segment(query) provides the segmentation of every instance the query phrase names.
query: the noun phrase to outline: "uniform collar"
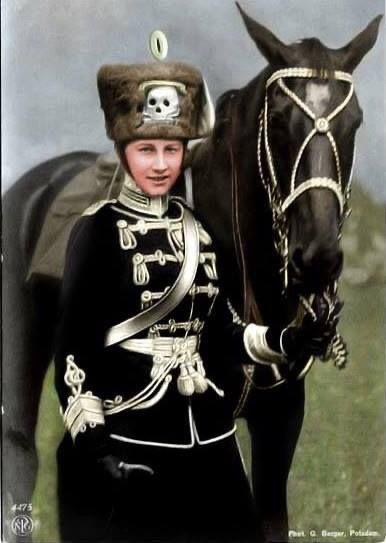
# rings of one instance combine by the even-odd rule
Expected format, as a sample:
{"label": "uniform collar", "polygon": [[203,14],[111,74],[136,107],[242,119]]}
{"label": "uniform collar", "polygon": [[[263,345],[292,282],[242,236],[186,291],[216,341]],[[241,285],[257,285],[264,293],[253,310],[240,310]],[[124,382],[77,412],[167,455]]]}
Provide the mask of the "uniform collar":
{"label": "uniform collar", "polygon": [[153,216],[160,217],[168,210],[169,196],[168,194],[165,195],[152,197],[145,194],[136,184],[132,177],[126,172],[125,173],[123,184],[118,199],[119,202],[130,209],[144,214]]}

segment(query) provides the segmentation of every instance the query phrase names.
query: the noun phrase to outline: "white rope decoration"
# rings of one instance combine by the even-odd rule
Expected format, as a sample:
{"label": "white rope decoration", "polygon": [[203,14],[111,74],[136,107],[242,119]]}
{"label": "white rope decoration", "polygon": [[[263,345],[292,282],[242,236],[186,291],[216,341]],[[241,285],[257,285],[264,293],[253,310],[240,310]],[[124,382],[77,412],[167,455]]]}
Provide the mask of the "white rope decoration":
{"label": "white rope decoration", "polygon": [[331,113],[327,116],[327,120],[330,121],[335,117],[347,106],[353,95],[354,89],[352,81],[348,93],[344,101]]}
{"label": "white rope decoration", "polygon": [[308,78],[331,79],[339,80],[344,81],[349,83],[353,83],[353,78],[351,74],[342,71],[334,70],[336,71],[307,68],[295,67],[278,70],[271,75],[266,84],[267,89],[272,83],[281,78]]}
{"label": "white rope decoration", "polygon": [[[345,190],[343,192],[341,167],[338,149],[334,138],[330,130],[330,121],[338,115],[347,105],[351,99],[354,91],[352,75],[341,71],[319,70],[307,68],[288,68],[274,72],[266,84],[266,91],[263,110],[259,117],[259,123],[257,147],[257,155],[259,172],[270,202],[273,215],[273,228],[275,236],[275,246],[282,258],[283,264],[282,269],[284,286],[285,290],[288,285],[288,228],[285,213],[298,197],[308,190],[315,188],[324,188],[332,191],[336,197],[338,201],[342,225],[344,218],[349,215],[348,200],[351,190],[351,175]],[[284,198],[280,193],[279,186],[269,139],[269,129],[268,114],[269,110],[268,97],[268,88],[276,81],[282,91],[314,122],[314,126],[301,145],[291,172],[290,183],[290,193]],[[308,78],[333,79],[347,82],[350,86],[347,94],[342,103],[338,106],[326,117],[317,117],[304,101],[285,84],[283,78]],[[308,144],[316,134],[326,135],[331,145],[336,165],[337,181],[331,178],[321,177],[308,179],[296,187],[296,178],[301,160]],[[264,175],[261,156],[262,150],[261,143],[263,139],[270,181],[266,180]]]}
{"label": "white rope decoration", "polygon": [[293,192],[295,191],[295,187],[296,177],[300,162],[304,152],[308,144],[317,132],[318,131],[314,128],[305,139],[298,153],[292,172],[291,178],[290,191]]}
{"label": "white rope decoration", "polygon": [[300,195],[309,190],[313,188],[325,188],[330,190],[334,193],[338,200],[339,204],[340,213],[343,213],[344,205],[344,198],[335,181],[331,178],[317,177],[305,181],[300,184],[284,201],[282,205],[283,211],[286,211],[290,206]]}
{"label": "white rope decoration", "polygon": [[72,394],[67,399],[68,404],[65,411],[61,410],[65,426],[71,434],[74,441],[79,432],[84,433],[88,427],[94,428],[98,425],[104,425],[104,417],[101,399],[95,395],[90,391],[83,393],[82,388],[86,378],[86,372],[78,367],[72,354],[66,357],[66,371],[64,377],[64,382],[71,390]]}
{"label": "white rope decoration", "polygon": [[336,143],[334,138],[331,132],[329,130],[326,134],[330,142],[331,146],[332,147],[335,159],[337,172],[338,182],[341,187],[342,184],[342,179],[339,154]]}
{"label": "white rope decoration", "polygon": [[77,398],[81,394],[82,390],[82,386],[85,380],[86,375],[84,371],[75,364],[73,355],[68,355],[66,358],[66,371],[64,377],[64,381],[67,386],[71,388],[73,399]]}
{"label": "white rope decoration", "polygon": [[[274,245],[282,260],[282,268],[284,291],[288,288],[288,227],[286,212],[296,199],[309,190],[316,188],[331,190],[336,197],[339,205],[340,219],[340,229],[344,220],[350,213],[348,203],[351,192],[352,173],[355,155],[355,147],[349,178],[345,189],[343,189],[341,163],[338,148],[330,128],[330,122],[343,111],[350,101],[354,93],[353,78],[351,74],[337,70],[333,71],[329,70],[296,67],[276,70],[267,81],[264,105],[259,117],[257,144],[257,160],[260,177],[267,194],[272,212],[274,239]],[[269,116],[268,89],[275,82],[288,97],[314,122],[314,126],[304,140],[299,149],[290,177],[290,193],[285,197],[281,194],[269,139]],[[343,81],[350,85],[345,99],[326,117],[318,117],[299,96],[288,87],[283,80],[287,78],[312,78]],[[296,187],[296,179],[300,163],[308,144],[316,134],[326,136],[331,146],[335,161],[337,180],[327,177],[317,177],[305,180]],[[329,351],[337,367],[344,367],[347,356],[347,351],[343,340],[338,333],[331,343]],[[262,160],[262,141],[264,146],[269,177],[265,178]],[[307,312],[313,313],[310,303],[301,297],[300,301]],[[331,303],[332,308],[337,302],[336,287],[335,285]]]}
{"label": "white rope decoration", "polygon": [[[326,134],[332,147],[336,164],[338,181],[338,186],[332,191],[336,194],[342,191],[342,184],[340,162],[339,155],[335,141],[331,132],[329,129],[330,121],[340,113],[347,105],[351,99],[353,94],[353,88],[352,79],[350,82],[350,87],[347,95],[343,102],[338,106],[325,118],[323,117],[317,118],[313,111],[309,108],[305,102],[301,99],[291,90],[287,86],[281,78],[277,78],[277,82],[282,91],[297,104],[297,105],[310,119],[314,121],[314,127],[305,139],[299,150],[291,175],[291,192],[295,191],[296,176],[301,159],[308,144],[315,134]],[[315,187],[309,184],[309,189]],[[287,70],[286,77],[290,77]],[[277,184],[276,174],[275,176],[275,183]],[[295,200],[291,198],[291,203]],[[307,77],[306,74],[301,77]],[[331,185],[325,188],[331,188]],[[341,213],[343,209],[341,205]],[[267,88],[269,86],[267,82]],[[266,101],[267,103],[267,94]]]}
{"label": "white rope decoration", "polygon": [[315,115],[312,111],[294,92],[290,90],[281,78],[279,79],[278,80],[278,84],[282,91],[290,97],[298,106],[301,109],[313,120],[317,119]]}

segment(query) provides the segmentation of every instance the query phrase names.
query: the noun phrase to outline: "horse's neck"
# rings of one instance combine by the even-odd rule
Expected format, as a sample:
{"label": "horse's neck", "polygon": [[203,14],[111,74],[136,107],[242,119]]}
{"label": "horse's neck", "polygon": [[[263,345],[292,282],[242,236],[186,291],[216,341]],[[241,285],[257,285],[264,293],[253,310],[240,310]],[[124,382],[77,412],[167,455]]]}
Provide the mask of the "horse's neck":
{"label": "horse's neck", "polygon": [[[279,314],[285,322],[288,304],[284,302],[281,293],[281,280],[278,272],[280,263],[272,245],[272,216],[263,186],[259,179],[256,150],[258,125],[257,121],[264,99],[266,72],[242,89],[228,93],[221,103],[221,111],[212,135],[201,147],[193,166],[193,172],[195,183],[195,204],[214,234],[226,261],[229,274],[227,284],[228,290],[236,307],[241,311],[245,300],[245,282],[251,289],[247,295],[255,298],[264,322],[270,323],[278,321]],[[238,280],[234,281],[237,273]]]}
{"label": "horse's neck", "polygon": [[263,320],[266,324],[286,322],[293,311],[293,303],[282,295],[282,279],[280,272],[281,262],[273,246],[272,225],[272,213],[265,189],[259,175],[257,156],[258,117],[263,106],[265,93],[265,82],[271,70],[267,69],[257,78],[240,91],[237,97],[237,102],[234,106],[232,144],[239,187],[238,202],[240,235],[248,279]]}

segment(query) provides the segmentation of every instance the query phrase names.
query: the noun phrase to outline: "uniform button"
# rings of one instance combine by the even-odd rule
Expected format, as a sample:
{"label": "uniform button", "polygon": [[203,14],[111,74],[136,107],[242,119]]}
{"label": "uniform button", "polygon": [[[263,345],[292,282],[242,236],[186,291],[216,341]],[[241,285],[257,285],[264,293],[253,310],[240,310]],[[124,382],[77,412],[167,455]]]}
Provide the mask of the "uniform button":
{"label": "uniform button", "polygon": [[147,232],[148,231],[147,226],[144,220],[143,219],[139,219],[141,220],[138,220],[137,225],[138,228],[140,233],[143,235],[145,235]]}
{"label": "uniform button", "polygon": [[144,260],[144,256],[140,253],[136,253],[133,257],[133,261],[135,264],[139,264],[143,262]]}
{"label": "uniform button", "polygon": [[151,300],[151,292],[148,290],[147,290],[143,292],[141,296],[142,300],[142,301],[147,302]]}

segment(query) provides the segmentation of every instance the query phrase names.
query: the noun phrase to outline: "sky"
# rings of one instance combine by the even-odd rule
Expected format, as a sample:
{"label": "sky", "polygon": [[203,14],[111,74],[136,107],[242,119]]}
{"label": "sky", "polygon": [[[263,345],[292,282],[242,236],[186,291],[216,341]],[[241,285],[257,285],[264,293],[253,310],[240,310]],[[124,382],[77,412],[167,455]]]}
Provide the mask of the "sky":
{"label": "sky", "polygon": [[[106,136],[96,88],[96,73],[101,64],[121,62],[127,63],[152,61],[147,45],[150,33],[157,28],[166,32],[169,44],[168,60],[181,60],[199,67],[205,76],[214,99],[227,89],[242,87],[266,65],[265,61],[248,35],[233,0],[5,0],[2,4],[2,187],[3,192],[29,169],[43,161],[68,152],[79,150],[103,152],[113,149]],[[384,12],[384,0],[243,0],[239,1],[248,14],[272,30],[282,41],[289,43],[305,37],[317,37],[329,47],[337,48],[346,44],[377,15]],[[355,71],[355,87],[364,115],[364,123],[357,137],[357,158],[355,174],[376,199],[386,202],[386,185],[384,181],[385,127],[384,102],[384,22],[382,22],[378,42]]]}

